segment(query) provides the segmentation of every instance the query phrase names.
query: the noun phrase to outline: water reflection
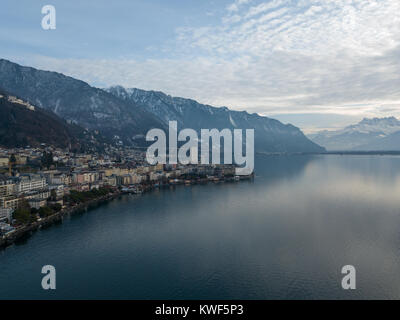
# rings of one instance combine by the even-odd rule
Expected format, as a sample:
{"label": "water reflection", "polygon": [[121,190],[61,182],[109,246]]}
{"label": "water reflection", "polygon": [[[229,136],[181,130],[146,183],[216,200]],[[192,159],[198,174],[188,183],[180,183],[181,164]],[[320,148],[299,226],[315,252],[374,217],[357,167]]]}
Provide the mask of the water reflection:
{"label": "water reflection", "polygon": [[[399,260],[400,238],[400,157],[386,156],[300,156],[259,156],[256,160],[256,179],[252,182],[185,187],[178,187],[174,190],[163,190],[137,197],[125,197],[68,220],[56,227],[39,231],[23,245],[11,247],[0,253],[0,298],[53,298],[208,299],[227,299],[400,298]],[[57,291],[49,294],[40,289],[40,268],[45,264],[54,264],[57,269]],[[352,263],[357,269],[357,290],[349,292],[341,289],[341,266]]]}

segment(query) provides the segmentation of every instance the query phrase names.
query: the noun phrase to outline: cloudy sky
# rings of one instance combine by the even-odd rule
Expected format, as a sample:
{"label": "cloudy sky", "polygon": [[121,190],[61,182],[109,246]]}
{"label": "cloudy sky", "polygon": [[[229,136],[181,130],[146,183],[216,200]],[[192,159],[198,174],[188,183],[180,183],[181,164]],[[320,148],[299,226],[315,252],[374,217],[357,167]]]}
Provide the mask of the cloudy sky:
{"label": "cloudy sky", "polygon": [[[69,1],[3,0],[0,15],[0,57],[26,65],[64,73],[86,81],[93,85],[101,87],[119,84],[127,87],[160,90],[172,95],[193,98],[204,103],[263,114],[297,125],[308,133],[323,128],[335,128],[357,121],[364,117],[400,115],[400,0],[189,0]],[[41,30],[41,7],[51,3],[56,8],[57,20],[56,30]]]}

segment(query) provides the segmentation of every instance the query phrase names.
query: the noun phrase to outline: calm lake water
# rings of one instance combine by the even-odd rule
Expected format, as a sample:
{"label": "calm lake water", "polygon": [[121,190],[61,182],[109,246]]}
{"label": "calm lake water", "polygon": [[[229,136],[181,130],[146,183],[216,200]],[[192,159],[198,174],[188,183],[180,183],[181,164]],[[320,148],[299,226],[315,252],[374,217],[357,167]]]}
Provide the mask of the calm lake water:
{"label": "calm lake water", "polygon": [[[256,179],[252,182],[201,185],[156,191],[139,197],[125,196],[87,212],[64,219],[63,223],[35,233],[27,241],[0,251],[0,298],[133,299],[340,299],[400,298],[400,157],[394,156],[259,156],[256,162]],[[41,290],[41,267],[48,264],[55,265],[57,272],[57,288],[54,292]],[[341,287],[341,267],[349,264],[355,266],[357,271],[357,290],[344,291]]]}

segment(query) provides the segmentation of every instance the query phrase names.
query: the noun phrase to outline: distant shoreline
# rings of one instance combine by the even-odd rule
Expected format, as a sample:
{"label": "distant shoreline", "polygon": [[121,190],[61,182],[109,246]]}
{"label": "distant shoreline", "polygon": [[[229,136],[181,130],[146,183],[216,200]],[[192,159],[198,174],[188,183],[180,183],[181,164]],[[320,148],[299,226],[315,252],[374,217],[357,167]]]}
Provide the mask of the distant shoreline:
{"label": "distant shoreline", "polygon": [[337,155],[400,155],[400,151],[328,151],[324,153],[320,153],[320,154]]}
{"label": "distant shoreline", "polygon": [[272,153],[264,152],[256,152],[256,154],[270,156],[289,155],[400,155],[400,151],[327,151],[325,152],[290,152],[284,153],[286,152],[270,152]]}

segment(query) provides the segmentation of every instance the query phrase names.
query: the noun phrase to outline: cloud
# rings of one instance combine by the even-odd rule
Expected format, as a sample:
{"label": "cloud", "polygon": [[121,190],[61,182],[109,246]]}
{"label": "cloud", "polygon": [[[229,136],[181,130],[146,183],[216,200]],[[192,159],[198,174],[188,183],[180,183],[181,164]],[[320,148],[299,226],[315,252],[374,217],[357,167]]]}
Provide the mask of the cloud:
{"label": "cloud", "polygon": [[239,8],[243,5],[248,3],[252,1],[250,0],[236,0],[236,1],[230,4],[227,8],[228,12],[235,12],[239,11]]}
{"label": "cloud", "polygon": [[128,87],[161,90],[173,95],[193,98],[205,103],[255,111],[264,114],[314,114],[373,115],[382,115],[395,112],[400,103],[400,1],[396,0],[285,0],[259,1],[237,0],[228,5],[218,25],[206,25],[194,28],[178,28],[176,40],[167,51],[173,54],[167,58],[141,60],[133,59],[86,60],[76,59],[55,59],[47,57],[36,57],[35,66],[62,72],[101,86],[120,84]]}
{"label": "cloud", "polygon": [[264,2],[256,6],[254,6],[250,8],[245,16],[246,18],[250,18],[257,15],[270,10],[273,9],[277,9],[275,8],[280,7],[289,3],[289,1],[285,0],[275,0],[268,2]]}

